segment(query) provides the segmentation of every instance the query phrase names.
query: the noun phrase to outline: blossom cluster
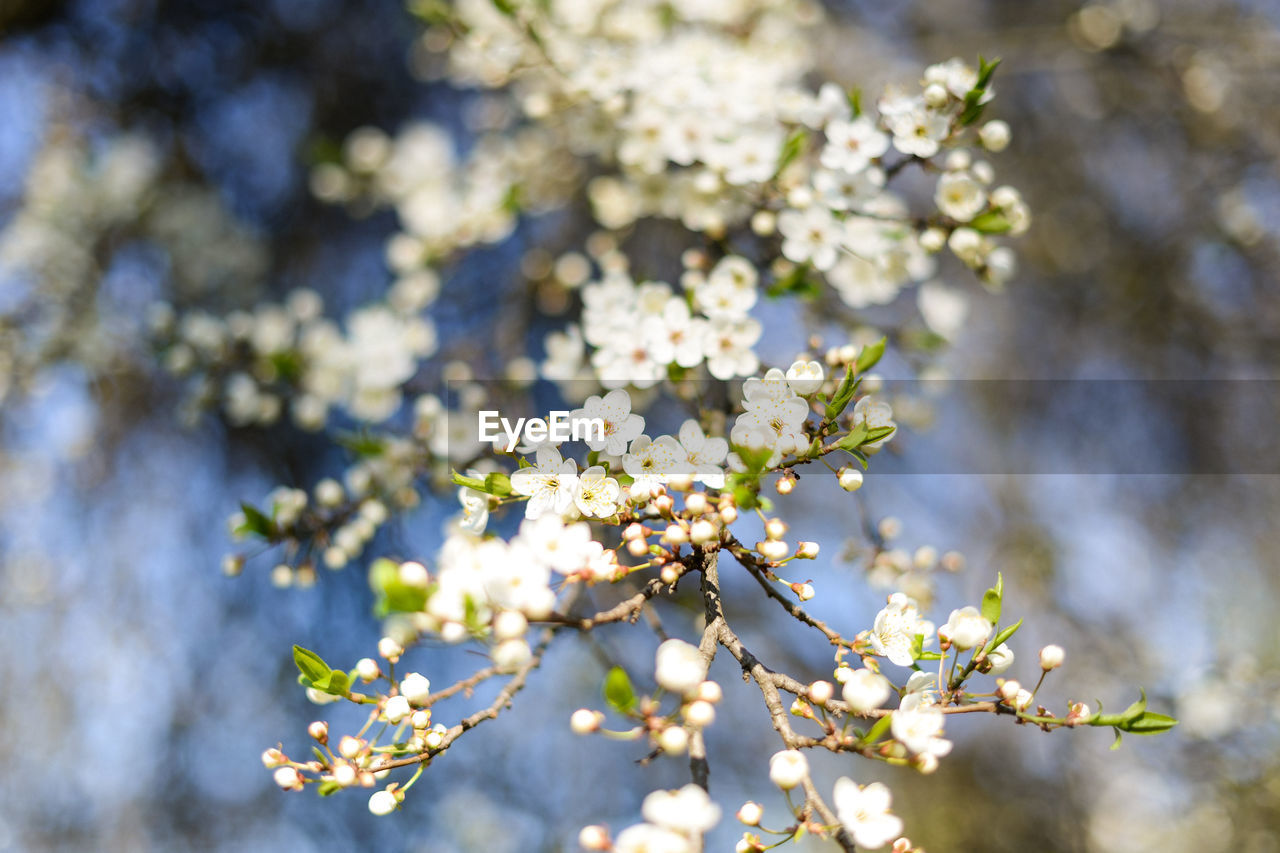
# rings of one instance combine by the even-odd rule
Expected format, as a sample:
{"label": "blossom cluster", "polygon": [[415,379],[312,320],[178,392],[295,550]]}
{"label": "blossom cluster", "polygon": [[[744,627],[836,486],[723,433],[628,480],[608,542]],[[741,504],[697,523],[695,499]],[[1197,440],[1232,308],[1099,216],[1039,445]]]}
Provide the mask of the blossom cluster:
{"label": "blossom cluster", "polygon": [[178,316],[161,305],[153,308],[153,331],[163,351],[163,363],[173,374],[193,377],[195,400],[220,403],[229,421],[236,426],[272,424],[287,411],[295,425],[308,430],[322,430],[334,408],[369,424],[385,421],[399,410],[403,401],[402,386],[417,373],[421,360],[434,353],[437,344],[434,324],[420,314],[438,295],[438,278],[424,268],[396,281],[384,302],[359,308],[348,314],[341,325],[325,316],[323,300],[313,289],[295,289],[282,304],[264,303],[249,311],[236,311],[222,317],[197,309]]}

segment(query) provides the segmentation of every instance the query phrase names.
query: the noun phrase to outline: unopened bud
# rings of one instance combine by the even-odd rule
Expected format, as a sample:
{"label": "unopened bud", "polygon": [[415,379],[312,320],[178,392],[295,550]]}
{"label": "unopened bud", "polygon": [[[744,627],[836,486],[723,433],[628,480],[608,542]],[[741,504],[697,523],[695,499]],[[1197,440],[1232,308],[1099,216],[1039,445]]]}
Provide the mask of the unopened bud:
{"label": "unopened bud", "polygon": [[741,806],[736,815],[737,819],[746,826],[758,826],[763,816],[763,807],[759,804],[752,801],[748,801]]}
{"label": "unopened bud", "polygon": [[603,716],[600,712],[581,707],[571,715],[570,726],[572,731],[576,734],[583,735],[593,733],[599,729],[603,720]]}
{"label": "unopened bud", "polygon": [[804,559],[815,559],[820,550],[820,544],[814,541],[802,541],[797,544],[796,557]]}
{"label": "unopened bud", "polygon": [[1041,649],[1039,656],[1040,665],[1043,671],[1050,671],[1059,667],[1063,664],[1065,657],[1065,651],[1061,646],[1054,644],[1050,644]]}
{"label": "unopened bud", "polygon": [[313,721],[308,728],[308,732],[311,737],[322,744],[326,744],[328,740],[328,726],[326,722],[322,721]]}
{"label": "unopened bud", "polygon": [[838,479],[840,487],[846,491],[852,492],[861,488],[864,480],[863,473],[858,469],[851,467],[844,467],[838,471]]}
{"label": "unopened bud", "polygon": [[810,699],[816,704],[823,707],[834,696],[834,687],[830,682],[823,680],[819,680],[810,684],[807,691]]}

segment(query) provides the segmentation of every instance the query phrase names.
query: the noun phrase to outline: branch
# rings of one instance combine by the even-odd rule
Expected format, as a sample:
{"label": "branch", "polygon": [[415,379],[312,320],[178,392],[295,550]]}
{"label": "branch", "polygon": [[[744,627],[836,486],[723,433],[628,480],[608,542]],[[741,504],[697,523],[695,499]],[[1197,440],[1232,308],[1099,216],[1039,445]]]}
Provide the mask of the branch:
{"label": "branch", "polygon": [[[791,727],[775,681],[777,674],[770,671],[746,649],[727,623],[722,606],[718,577],[718,551],[703,551],[701,564],[702,574],[702,589],[707,620],[707,634],[714,630],[719,644],[725,647],[739,662],[746,676],[753,678],[761,692],[775,729],[779,734],[785,746],[793,749],[817,744],[813,739],[797,735]],[[854,842],[810,780],[806,778],[804,785],[806,803],[828,827],[834,827],[833,838],[846,853],[856,853]]]}
{"label": "branch", "polygon": [[448,749],[459,737],[487,720],[494,719],[505,709],[510,706],[515,695],[523,689],[530,674],[539,667],[546,651],[557,630],[557,627],[547,627],[529,660],[522,665],[504,686],[490,705],[473,713],[448,730],[443,737],[439,746],[419,754],[379,764],[369,769],[379,771],[428,762]]}

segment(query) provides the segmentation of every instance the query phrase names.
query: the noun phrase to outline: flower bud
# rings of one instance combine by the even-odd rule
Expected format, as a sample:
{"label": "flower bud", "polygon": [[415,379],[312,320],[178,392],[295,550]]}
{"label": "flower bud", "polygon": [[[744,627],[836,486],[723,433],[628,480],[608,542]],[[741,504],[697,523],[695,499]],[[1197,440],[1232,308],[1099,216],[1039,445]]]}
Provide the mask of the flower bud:
{"label": "flower bud", "polygon": [[632,521],[624,530],[622,538],[628,541],[645,538],[645,531],[643,525]]}
{"label": "flower bud", "polygon": [[425,589],[430,583],[429,573],[425,566],[418,562],[410,561],[400,565],[398,571],[399,581],[404,585],[419,589]]}
{"label": "flower bud", "polygon": [[797,543],[796,556],[803,559],[815,559],[820,550],[820,544],[814,541],[801,541]]}
{"label": "flower bud", "polygon": [[1042,669],[1047,672],[1057,668],[1063,664],[1065,657],[1065,651],[1061,646],[1054,644],[1050,644],[1041,649],[1039,656],[1040,665]]}
{"label": "flower bud", "polygon": [[590,825],[582,828],[579,834],[578,843],[585,851],[606,851],[612,848],[612,842],[606,827],[599,825]]}
{"label": "flower bud", "polygon": [[840,487],[846,491],[852,492],[856,491],[862,487],[864,478],[862,472],[855,468],[846,466],[838,471],[838,479]]}
{"label": "flower bud", "polygon": [[408,700],[403,696],[398,695],[388,699],[383,709],[383,714],[390,723],[397,724],[412,712]]}
{"label": "flower bud", "polygon": [[680,574],[678,568],[674,565],[668,564],[663,566],[660,572],[660,580],[665,584],[670,585],[674,584],[679,580]]}
{"label": "flower bud", "polygon": [[350,764],[345,762],[341,762],[336,764],[333,770],[333,777],[335,782],[344,787],[348,787],[356,783],[358,776],[358,771]]}
{"label": "flower bud", "polygon": [[722,523],[726,525],[731,525],[738,519],[738,511],[735,505],[728,505],[719,508],[719,516]]}
{"label": "flower bud", "polygon": [[328,740],[328,726],[326,722],[322,721],[313,721],[308,728],[308,732],[311,737],[321,744],[326,744]]}
{"label": "flower bud", "polygon": [[816,704],[823,707],[834,696],[834,687],[830,682],[823,680],[812,682],[808,687],[807,692],[810,699]]}
{"label": "flower bud", "polygon": [[696,728],[704,728],[712,724],[715,718],[715,707],[710,703],[700,699],[689,704],[684,711],[684,716],[687,723]]}
{"label": "flower bud", "polygon": [[425,729],[430,723],[432,713],[428,710],[417,710],[411,716],[410,720],[412,725],[415,730]]}
{"label": "flower bud", "polygon": [[384,637],[378,641],[378,652],[380,656],[394,663],[403,654],[404,650],[400,643],[389,637]]}
{"label": "flower bud", "polygon": [[692,515],[700,515],[707,511],[708,503],[704,492],[693,492],[688,495],[685,500],[685,508],[686,512]]}
{"label": "flower bud", "polygon": [[746,826],[758,826],[763,816],[763,807],[757,803],[752,801],[748,801],[741,806],[736,815],[737,819]]}
{"label": "flower bud", "polygon": [[273,778],[276,784],[283,790],[300,790],[304,787],[303,779],[296,769],[286,766],[277,768],[273,774]]}
{"label": "flower bud", "polygon": [[356,758],[364,748],[362,742],[358,739],[349,735],[345,735],[339,740],[338,751],[340,755],[349,760]]}
{"label": "flower bud", "polygon": [[1014,697],[1011,703],[1013,707],[1020,711],[1026,710],[1032,703],[1034,698],[1032,692],[1026,689],[1020,689]]}
{"label": "flower bud", "polygon": [[532,651],[527,641],[523,639],[510,639],[499,643],[494,649],[491,656],[495,666],[499,672],[510,673],[517,670],[531,659]]}
{"label": "flower bud", "polygon": [[783,476],[776,482],[775,487],[776,491],[782,495],[788,495],[794,490],[795,484],[794,478],[787,476]]}
{"label": "flower bud", "polygon": [[766,538],[769,540],[781,540],[788,530],[787,525],[780,519],[774,518],[768,520],[765,525]]}
{"label": "flower bud", "polygon": [[603,716],[600,712],[585,708],[580,708],[571,715],[570,724],[571,730],[576,734],[583,735],[593,733],[599,729],[603,721]]}
{"label": "flower bud", "polygon": [[649,547],[645,540],[641,538],[637,538],[627,541],[627,550],[633,557],[640,557],[648,553]]}
{"label": "flower bud", "polygon": [[697,688],[696,695],[699,700],[713,704],[717,704],[721,699],[723,695],[722,689],[718,683],[710,680],[705,680]]}
{"label": "flower bud", "polygon": [[658,735],[658,746],[666,753],[670,755],[679,755],[687,751],[689,737],[687,732],[682,726],[669,726]]}
{"label": "flower bud", "polygon": [[938,108],[943,106],[949,101],[949,93],[945,87],[937,83],[930,83],[923,91],[924,100],[927,106],[934,108]]}
{"label": "flower bud", "polygon": [[377,816],[384,816],[389,814],[397,808],[398,802],[395,794],[390,791],[384,790],[380,790],[371,795],[368,805],[370,812]]}
{"label": "flower bud", "polygon": [[999,120],[993,120],[984,124],[979,131],[979,138],[984,148],[993,152],[1003,151],[1009,144],[1011,140],[1011,131],[1009,126],[1006,122]]}
{"label": "flower bud", "polygon": [[790,749],[776,752],[771,758],[769,773],[770,779],[775,785],[784,790],[789,790],[801,784],[808,774],[809,769],[806,757],[799,750]]}
{"label": "flower bud", "polygon": [[499,641],[511,639],[517,639],[523,637],[528,628],[528,621],[524,614],[515,610],[507,610],[499,613],[495,618],[493,624],[493,630],[494,638]]}
{"label": "flower bud", "polygon": [[677,523],[673,523],[666,528],[663,534],[663,540],[670,545],[680,545],[689,541],[689,535],[683,526]]}
{"label": "flower bud", "polygon": [[756,543],[756,550],[766,559],[770,561],[778,561],[786,558],[791,549],[785,542],[778,540],[766,540]]}
{"label": "flower bud", "polygon": [[937,770],[939,763],[938,757],[931,753],[924,753],[917,756],[914,760],[915,765],[918,771],[923,774],[931,774]]}
{"label": "flower bud", "polygon": [[1018,693],[1022,688],[1019,682],[1011,679],[999,683],[998,690],[1003,700],[1007,702],[1011,703]]}
{"label": "flower bud", "polygon": [[708,544],[718,539],[718,531],[714,523],[705,519],[700,519],[692,524],[689,535],[690,541],[694,544],[699,546]]}
{"label": "flower bud", "polygon": [[806,583],[801,584],[793,584],[792,588],[800,601],[805,602],[815,598],[816,591],[812,584]]}
{"label": "flower bud", "polygon": [[287,757],[277,748],[270,748],[263,752],[261,758],[263,764],[266,769],[272,769],[280,766],[288,761]]}

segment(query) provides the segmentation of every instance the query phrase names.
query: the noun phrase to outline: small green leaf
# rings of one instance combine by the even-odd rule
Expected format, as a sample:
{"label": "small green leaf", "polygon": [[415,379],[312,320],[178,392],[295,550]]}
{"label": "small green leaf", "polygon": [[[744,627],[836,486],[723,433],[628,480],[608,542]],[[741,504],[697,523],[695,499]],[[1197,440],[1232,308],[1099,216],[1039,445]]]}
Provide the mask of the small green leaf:
{"label": "small green leaf", "polygon": [[1146,710],[1147,704],[1147,699],[1145,695],[1145,690],[1140,688],[1140,699],[1131,704],[1120,716],[1123,722],[1128,723],[1141,717]]}
{"label": "small green leaf", "polygon": [[808,132],[803,129],[798,129],[790,135],[784,143],[780,152],[777,168],[775,174],[780,174],[803,153],[808,141]]}
{"label": "small green leaf", "polygon": [[1012,222],[1000,211],[992,210],[980,214],[968,223],[969,227],[983,233],[992,234],[1004,234],[1012,229]]}
{"label": "small green leaf", "polygon": [[275,530],[274,522],[265,514],[252,505],[246,502],[241,502],[240,507],[246,521],[237,528],[237,533],[246,534],[252,534],[269,539]]}
{"label": "small green leaf", "polygon": [[848,91],[847,95],[852,115],[855,118],[860,117],[863,111],[862,104],[862,90],[856,87]]}
{"label": "small green leaf", "polygon": [[853,364],[847,366],[845,375],[831,400],[827,405],[825,411],[825,419],[832,422],[841,415],[854,395],[862,379],[856,377],[856,370]]}
{"label": "small green leaf", "polygon": [[313,684],[328,677],[332,670],[326,662],[318,655],[296,644],[293,647],[293,657],[295,664],[303,676],[310,680]]}
{"label": "small green leaf", "polygon": [[998,573],[997,583],[994,587],[989,589],[984,593],[981,605],[982,616],[994,625],[999,622],[1002,610],[1002,576]]}
{"label": "small green leaf", "polygon": [[1013,636],[1020,627],[1024,620],[1020,619],[1016,623],[1000,631],[988,644],[984,652],[987,653],[1004,643]]}
{"label": "small green leaf", "polygon": [[862,739],[864,744],[873,744],[885,734],[891,725],[892,717],[892,713],[881,716]]}
{"label": "small green leaf", "polygon": [[333,795],[342,789],[342,785],[334,780],[329,780],[321,783],[317,788],[317,794],[322,797],[327,797]]}
{"label": "small green leaf", "polygon": [[1115,732],[1115,739],[1110,748],[1111,751],[1115,751],[1120,748],[1122,741],[1122,733],[1120,729],[1116,727]]}
{"label": "small green leaf", "polygon": [[875,366],[881,359],[885,351],[887,339],[883,336],[880,340],[863,348],[858,357],[856,363],[857,372],[861,374]]}
{"label": "small green leaf", "polygon": [[1139,735],[1154,735],[1168,730],[1179,724],[1175,718],[1154,712],[1146,711],[1122,727],[1124,731]]}
{"label": "small green leaf", "polygon": [[628,675],[621,667],[615,666],[607,674],[603,686],[603,694],[607,703],[618,712],[624,714],[628,713],[636,704],[636,695]]}

